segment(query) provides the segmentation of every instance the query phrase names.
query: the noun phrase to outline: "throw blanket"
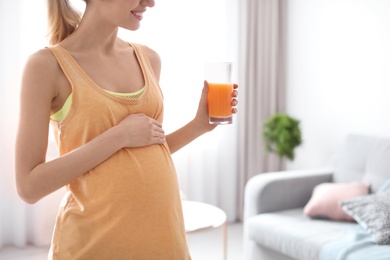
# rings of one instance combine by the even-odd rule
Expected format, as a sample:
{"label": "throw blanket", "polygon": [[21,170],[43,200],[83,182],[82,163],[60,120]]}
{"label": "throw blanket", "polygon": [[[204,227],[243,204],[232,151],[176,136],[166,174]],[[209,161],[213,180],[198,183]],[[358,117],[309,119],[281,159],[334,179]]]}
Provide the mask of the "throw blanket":
{"label": "throw blanket", "polygon": [[378,245],[374,243],[369,233],[359,225],[354,226],[346,228],[340,237],[336,240],[325,244],[322,248],[320,254],[320,259],[323,260],[390,260],[390,245],[382,246],[384,245]]}

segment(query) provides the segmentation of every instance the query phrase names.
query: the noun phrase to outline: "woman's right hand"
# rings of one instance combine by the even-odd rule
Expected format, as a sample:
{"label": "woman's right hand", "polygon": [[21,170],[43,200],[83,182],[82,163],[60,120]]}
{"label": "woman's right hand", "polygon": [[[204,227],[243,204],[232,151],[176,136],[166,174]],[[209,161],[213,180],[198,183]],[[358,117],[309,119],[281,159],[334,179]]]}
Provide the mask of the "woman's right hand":
{"label": "woman's right hand", "polygon": [[131,114],[122,120],[116,127],[120,130],[120,134],[123,141],[123,147],[141,147],[154,144],[160,144],[165,143],[165,134],[162,128],[162,124],[158,121],[143,114]]}

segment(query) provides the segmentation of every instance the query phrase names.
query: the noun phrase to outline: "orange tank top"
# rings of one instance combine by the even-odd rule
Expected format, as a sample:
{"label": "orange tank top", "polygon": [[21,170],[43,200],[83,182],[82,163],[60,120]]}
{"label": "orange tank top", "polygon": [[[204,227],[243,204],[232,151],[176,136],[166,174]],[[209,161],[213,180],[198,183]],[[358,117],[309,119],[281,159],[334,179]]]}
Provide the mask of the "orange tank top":
{"label": "orange tank top", "polygon": [[[67,192],[60,206],[53,235],[49,259],[70,260],[82,259],[91,260],[123,259],[149,260],[153,259],[166,260],[181,260],[190,259],[186,241],[181,203],[176,173],[167,144],[121,149],[105,161],[66,186]],[[144,93],[137,99],[131,100],[112,95],[96,85],[77,63],[68,51],[58,45],[50,47],[61,68],[71,84],[73,99],[69,112],[61,122],[52,121],[56,141],[61,155],[71,152],[117,124],[129,114],[142,113],[162,122],[163,118],[163,97],[146,52],[143,45],[131,44],[143,73],[145,82]]]}

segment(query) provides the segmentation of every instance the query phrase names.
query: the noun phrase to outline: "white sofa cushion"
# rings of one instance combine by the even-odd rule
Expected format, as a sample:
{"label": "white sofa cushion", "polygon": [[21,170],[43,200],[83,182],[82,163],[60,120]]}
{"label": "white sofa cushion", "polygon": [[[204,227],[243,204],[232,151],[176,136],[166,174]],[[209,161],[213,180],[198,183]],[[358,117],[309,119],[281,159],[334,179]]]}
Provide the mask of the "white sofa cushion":
{"label": "white sofa cushion", "polygon": [[343,182],[350,182],[354,181],[363,182],[371,183],[371,192],[376,193],[385,181],[390,178],[390,139],[378,137],[357,135],[348,135],[335,164],[335,169],[333,177],[333,181],[338,183]]}
{"label": "white sofa cushion", "polygon": [[379,143],[379,138],[369,136],[355,135],[348,135],[345,140],[342,148],[336,163],[333,178],[333,182],[341,182],[345,183],[355,181],[360,181],[362,180],[366,170],[366,164],[368,156],[374,151],[374,147]]}
{"label": "white sofa cushion", "polygon": [[386,139],[387,140],[382,140],[376,145],[375,150],[371,152],[367,159],[365,173],[363,177],[363,181],[371,183],[371,192],[374,193],[378,192],[378,191],[386,180],[390,179],[390,140]]}

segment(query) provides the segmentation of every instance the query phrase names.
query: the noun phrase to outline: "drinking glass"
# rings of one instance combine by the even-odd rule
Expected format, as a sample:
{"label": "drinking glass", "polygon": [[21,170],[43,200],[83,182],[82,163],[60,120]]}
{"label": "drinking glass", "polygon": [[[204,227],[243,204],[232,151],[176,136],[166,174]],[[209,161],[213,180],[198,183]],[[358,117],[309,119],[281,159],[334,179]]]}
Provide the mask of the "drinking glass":
{"label": "drinking glass", "polygon": [[205,63],[205,80],[209,83],[208,102],[208,106],[209,122],[212,124],[232,124],[232,103],[233,83],[231,82],[232,70],[232,62],[212,62],[210,63]]}

